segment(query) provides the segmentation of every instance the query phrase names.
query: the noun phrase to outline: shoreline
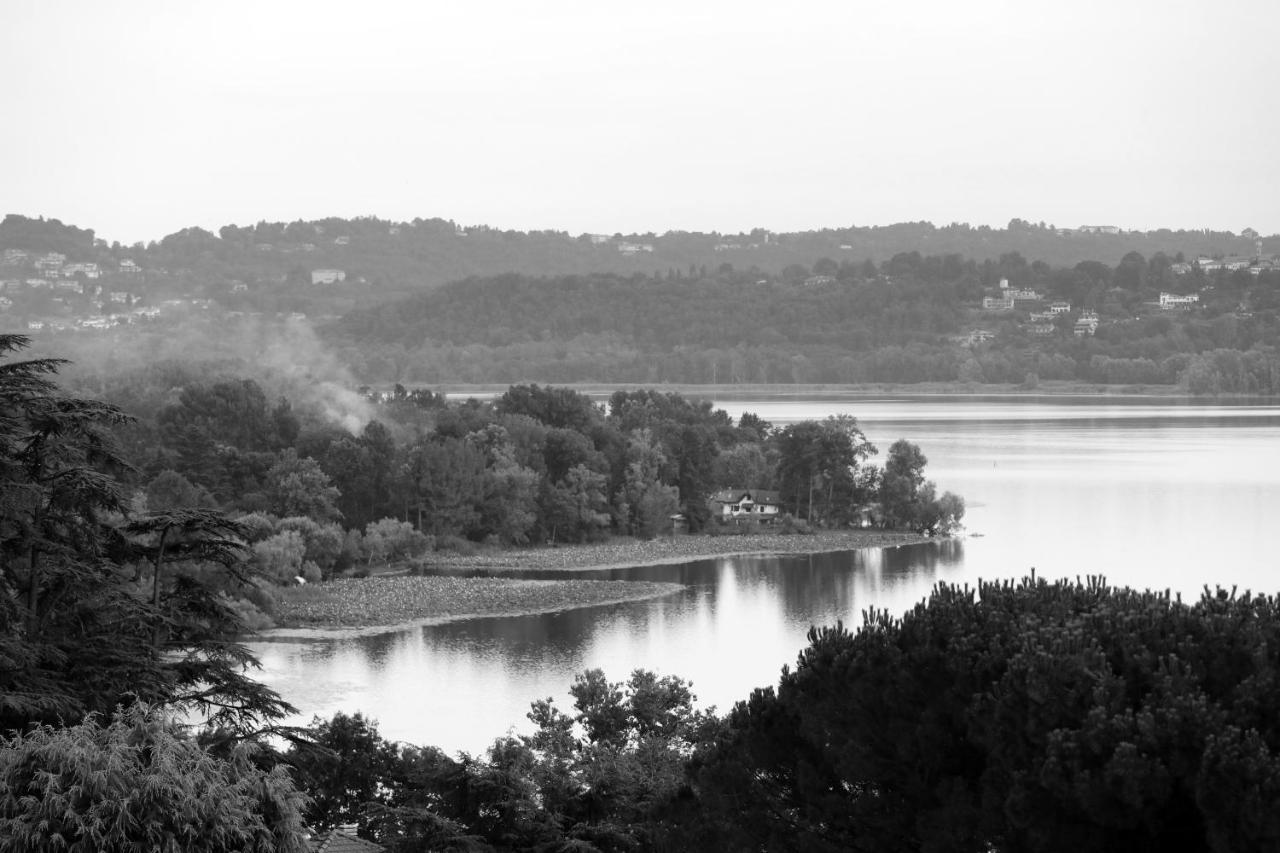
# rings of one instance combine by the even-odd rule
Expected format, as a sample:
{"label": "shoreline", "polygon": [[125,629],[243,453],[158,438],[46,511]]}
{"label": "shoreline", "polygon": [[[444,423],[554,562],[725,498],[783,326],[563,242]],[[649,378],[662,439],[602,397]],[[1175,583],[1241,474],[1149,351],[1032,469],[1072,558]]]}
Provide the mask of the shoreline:
{"label": "shoreline", "polygon": [[467,556],[453,555],[424,563],[426,572],[495,572],[543,571],[573,573],[633,568],[738,556],[793,555],[815,554],[867,548],[886,548],[940,541],[947,537],[930,537],[915,533],[861,530],[845,531],[820,531],[808,534],[756,533],[718,536],[690,535],[649,540],[617,539],[608,542],[506,549]]}
{"label": "shoreline", "polygon": [[684,590],[681,584],[638,581],[532,580],[509,578],[461,578],[445,576],[385,576],[359,579],[343,579],[294,589],[278,605],[282,625],[246,636],[249,641],[277,641],[338,640],[473,619],[535,615],[660,598]]}
{"label": "shoreline", "polygon": [[[588,580],[580,573],[688,562],[737,556],[802,555],[874,548],[889,548],[942,540],[917,534],[876,531],[823,531],[815,533],[786,535],[769,533],[717,536],[685,536],[654,540],[619,539],[601,543],[513,549],[454,557],[424,566],[428,574],[348,578],[286,590],[277,608],[280,626],[255,633],[245,639],[260,642],[299,642],[349,639],[473,619],[526,616],[654,599],[680,592],[686,587],[678,583],[626,580]],[[564,573],[565,579],[527,579],[505,576],[523,571]]]}

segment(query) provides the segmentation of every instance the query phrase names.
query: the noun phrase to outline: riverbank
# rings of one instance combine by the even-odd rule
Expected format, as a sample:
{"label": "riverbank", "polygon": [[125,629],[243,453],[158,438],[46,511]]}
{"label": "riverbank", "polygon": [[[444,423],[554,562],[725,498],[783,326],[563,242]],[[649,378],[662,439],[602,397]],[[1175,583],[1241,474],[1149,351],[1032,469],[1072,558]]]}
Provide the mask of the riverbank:
{"label": "riverbank", "polygon": [[553,547],[546,546],[488,551],[466,556],[440,553],[433,554],[422,564],[426,570],[443,572],[482,571],[502,572],[528,570],[578,572],[675,563],[729,556],[781,554],[809,554],[869,548],[896,547],[935,540],[919,534],[870,530],[842,530],[797,534],[759,533],[715,536],[693,535],[644,540],[620,538],[601,543],[576,544]]}
{"label": "riverbank", "polygon": [[526,615],[629,602],[668,595],[683,589],[679,584],[650,582],[575,580],[528,580],[509,578],[481,578],[398,576],[339,580],[283,589],[277,600],[274,614],[277,628],[263,632],[260,639],[340,639],[413,627],[475,618]]}

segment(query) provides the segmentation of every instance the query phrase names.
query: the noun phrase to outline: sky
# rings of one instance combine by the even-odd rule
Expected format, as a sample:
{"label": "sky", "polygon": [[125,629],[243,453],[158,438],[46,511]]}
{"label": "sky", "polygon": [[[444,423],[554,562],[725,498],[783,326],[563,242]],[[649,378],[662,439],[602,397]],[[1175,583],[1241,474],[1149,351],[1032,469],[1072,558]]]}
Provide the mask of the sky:
{"label": "sky", "polygon": [[1058,225],[1280,230],[1280,4],[1270,0],[1051,2],[1033,0],[778,2],[389,2],[0,0],[0,212],[58,218],[123,244],[156,239],[185,227],[370,215],[393,220],[440,217],[468,225],[600,233],[786,231],[922,220],[1002,226],[1014,218]]}

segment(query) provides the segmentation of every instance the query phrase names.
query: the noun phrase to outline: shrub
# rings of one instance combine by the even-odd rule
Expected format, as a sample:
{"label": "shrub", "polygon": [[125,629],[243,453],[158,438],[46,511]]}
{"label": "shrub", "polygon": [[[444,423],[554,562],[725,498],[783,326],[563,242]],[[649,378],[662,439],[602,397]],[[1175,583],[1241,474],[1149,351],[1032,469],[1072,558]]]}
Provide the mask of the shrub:
{"label": "shrub", "polygon": [[1207,592],[1194,606],[1162,594],[1110,588],[1101,581],[1050,584],[1034,579],[961,588],[944,585],[900,619],[874,611],[856,634],[838,626],[813,630],[794,670],[784,670],[780,684],[737,705],[729,720],[729,733],[701,761],[702,823],[691,828],[706,849],[850,850],[1280,850],[1280,812],[1268,805],[1280,802],[1280,609],[1277,598]]}
{"label": "shrub", "polygon": [[78,725],[62,728],[43,726],[0,743],[0,850],[91,850],[112,853],[139,850],[180,850],[201,853],[260,850],[302,853],[308,849],[300,817],[305,798],[297,791],[283,765],[267,772],[255,766],[249,744],[235,748],[227,760],[217,758],[177,732],[177,728],[159,712],[140,704],[117,711],[105,726],[91,716]]}

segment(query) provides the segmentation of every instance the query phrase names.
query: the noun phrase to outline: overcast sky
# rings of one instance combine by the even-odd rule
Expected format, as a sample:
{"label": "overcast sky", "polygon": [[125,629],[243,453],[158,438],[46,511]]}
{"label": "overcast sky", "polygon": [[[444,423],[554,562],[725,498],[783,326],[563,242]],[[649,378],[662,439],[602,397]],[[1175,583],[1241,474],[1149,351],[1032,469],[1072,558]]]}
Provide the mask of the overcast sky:
{"label": "overcast sky", "polygon": [[1002,225],[1014,217],[1063,225],[1280,230],[1280,1],[1044,2],[1009,0],[790,3],[328,2],[78,2],[3,0],[0,9],[0,211],[60,218],[121,242],[155,239],[185,226],[364,215],[400,220],[432,216],[505,228],[602,232],[788,230],[920,220]]}

